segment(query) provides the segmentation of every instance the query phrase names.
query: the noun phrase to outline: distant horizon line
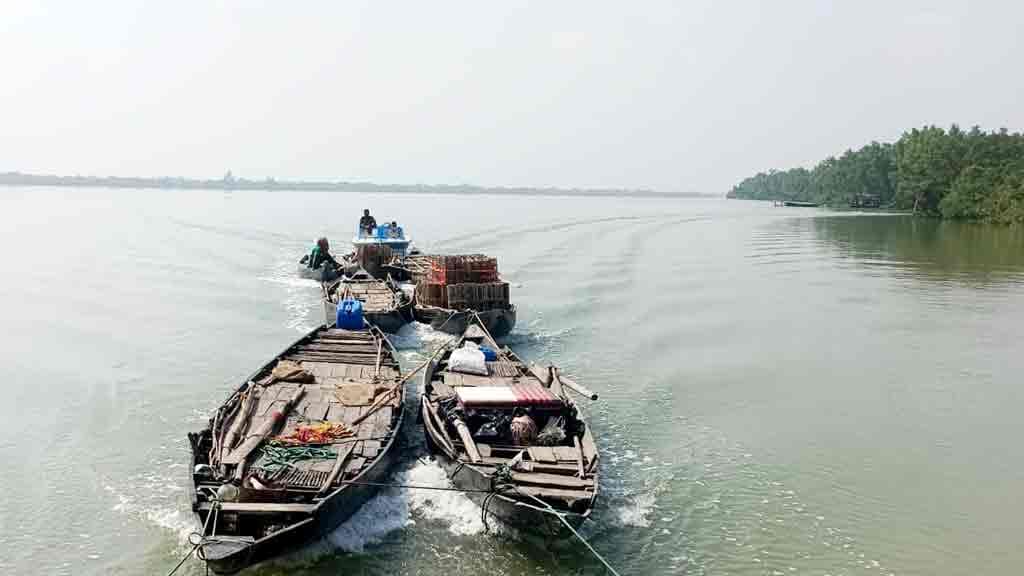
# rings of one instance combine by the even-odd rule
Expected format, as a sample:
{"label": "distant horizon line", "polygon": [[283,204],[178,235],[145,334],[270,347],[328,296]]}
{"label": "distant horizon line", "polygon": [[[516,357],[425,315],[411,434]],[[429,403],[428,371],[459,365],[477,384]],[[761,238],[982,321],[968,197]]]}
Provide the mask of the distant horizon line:
{"label": "distant horizon line", "polygon": [[16,171],[0,172],[0,186],[48,186],[128,188],[183,190],[207,189],[216,190],[373,192],[386,193],[486,194],[565,196],[596,196],[607,197],[618,196],[664,198],[724,197],[724,194],[710,194],[694,192],[671,192],[642,188],[573,188],[517,186],[485,186],[469,184],[381,184],[359,181],[330,181],[278,180],[272,177],[256,180],[234,176],[230,170],[221,179],[209,179],[176,177],[71,176],[24,173]]}

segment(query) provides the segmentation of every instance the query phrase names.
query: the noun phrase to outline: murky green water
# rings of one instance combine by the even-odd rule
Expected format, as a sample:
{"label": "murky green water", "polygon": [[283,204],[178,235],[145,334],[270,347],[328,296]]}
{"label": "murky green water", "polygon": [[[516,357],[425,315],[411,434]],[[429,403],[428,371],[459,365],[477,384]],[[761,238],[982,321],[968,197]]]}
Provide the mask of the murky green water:
{"label": "murky green water", "polygon": [[[184,551],[191,520],[185,495],[187,445],[184,438],[243,376],[319,319],[316,284],[294,278],[294,261],[318,234],[345,243],[363,206],[403,223],[424,249],[495,253],[520,309],[520,324],[509,341],[524,357],[553,359],[603,396],[588,409],[603,452],[603,501],[585,534],[622,574],[1012,574],[1024,570],[1020,539],[1023,418],[1024,234],[1020,230],[942,223],[897,216],[830,214],[735,201],[565,198],[4,189],[0,191],[3,280],[0,284],[5,397],[0,404],[0,546],[0,571],[11,573],[164,574]],[[601,566],[572,546],[544,546],[484,533],[478,510],[458,494],[393,492],[382,494],[327,541],[254,572],[266,574],[601,574]],[[426,462],[415,426],[409,426],[398,479],[444,485],[440,468]],[[408,363],[440,337],[422,328],[406,330],[396,339]]]}

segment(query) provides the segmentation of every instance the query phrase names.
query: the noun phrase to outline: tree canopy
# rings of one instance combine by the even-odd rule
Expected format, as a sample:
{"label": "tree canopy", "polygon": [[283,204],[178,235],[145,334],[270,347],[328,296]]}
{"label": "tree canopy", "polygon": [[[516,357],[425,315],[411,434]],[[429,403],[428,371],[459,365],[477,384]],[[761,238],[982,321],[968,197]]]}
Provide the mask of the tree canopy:
{"label": "tree canopy", "polygon": [[955,124],[947,130],[933,125],[905,132],[896,143],[873,142],[857,150],[848,150],[839,157],[828,157],[811,169],[773,170],[744,179],[727,194],[731,198],[774,200],[798,200],[843,205],[862,195],[876,195],[883,207],[911,210],[915,213],[949,218],[980,220],[1008,223],[1024,222],[1024,135],[1007,131],[985,132],[977,127],[965,132]]}

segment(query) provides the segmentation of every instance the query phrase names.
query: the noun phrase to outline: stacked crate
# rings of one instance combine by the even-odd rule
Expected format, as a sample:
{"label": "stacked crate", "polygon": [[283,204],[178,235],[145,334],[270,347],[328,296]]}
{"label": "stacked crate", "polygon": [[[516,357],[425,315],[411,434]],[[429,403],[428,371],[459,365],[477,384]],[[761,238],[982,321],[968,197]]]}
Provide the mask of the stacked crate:
{"label": "stacked crate", "polygon": [[362,268],[375,277],[379,275],[384,266],[391,263],[393,256],[393,252],[390,246],[379,244],[365,244],[357,246],[356,253],[356,260]]}
{"label": "stacked crate", "polygon": [[496,259],[482,255],[460,255],[456,256],[430,256],[430,272],[417,286],[417,299],[423,305],[460,310],[469,309],[480,311],[496,309],[508,309],[510,300],[509,285],[499,279]]}

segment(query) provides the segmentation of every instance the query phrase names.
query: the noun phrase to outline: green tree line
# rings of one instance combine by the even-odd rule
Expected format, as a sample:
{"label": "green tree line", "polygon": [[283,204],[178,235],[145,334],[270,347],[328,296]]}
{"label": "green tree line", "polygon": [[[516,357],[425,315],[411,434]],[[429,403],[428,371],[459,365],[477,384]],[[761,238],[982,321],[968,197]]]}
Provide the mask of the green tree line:
{"label": "green tree line", "polygon": [[954,124],[950,129],[928,126],[906,132],[894,143],[873,142],[857,150],[848,150],[840,156],[826,158],[811,169],[773,170],[747,178],[732,188],[728,194],[730,198],[813,201],[833,205],[845,205],[853,199],[865,195],[877,195],[883,207],[910,210],[915,213],[948,218],[1013,223],[1024,222],[1024,134],[1008,132],[1005,128],[996,132],[986,132],[977,127],[964,131]]}

